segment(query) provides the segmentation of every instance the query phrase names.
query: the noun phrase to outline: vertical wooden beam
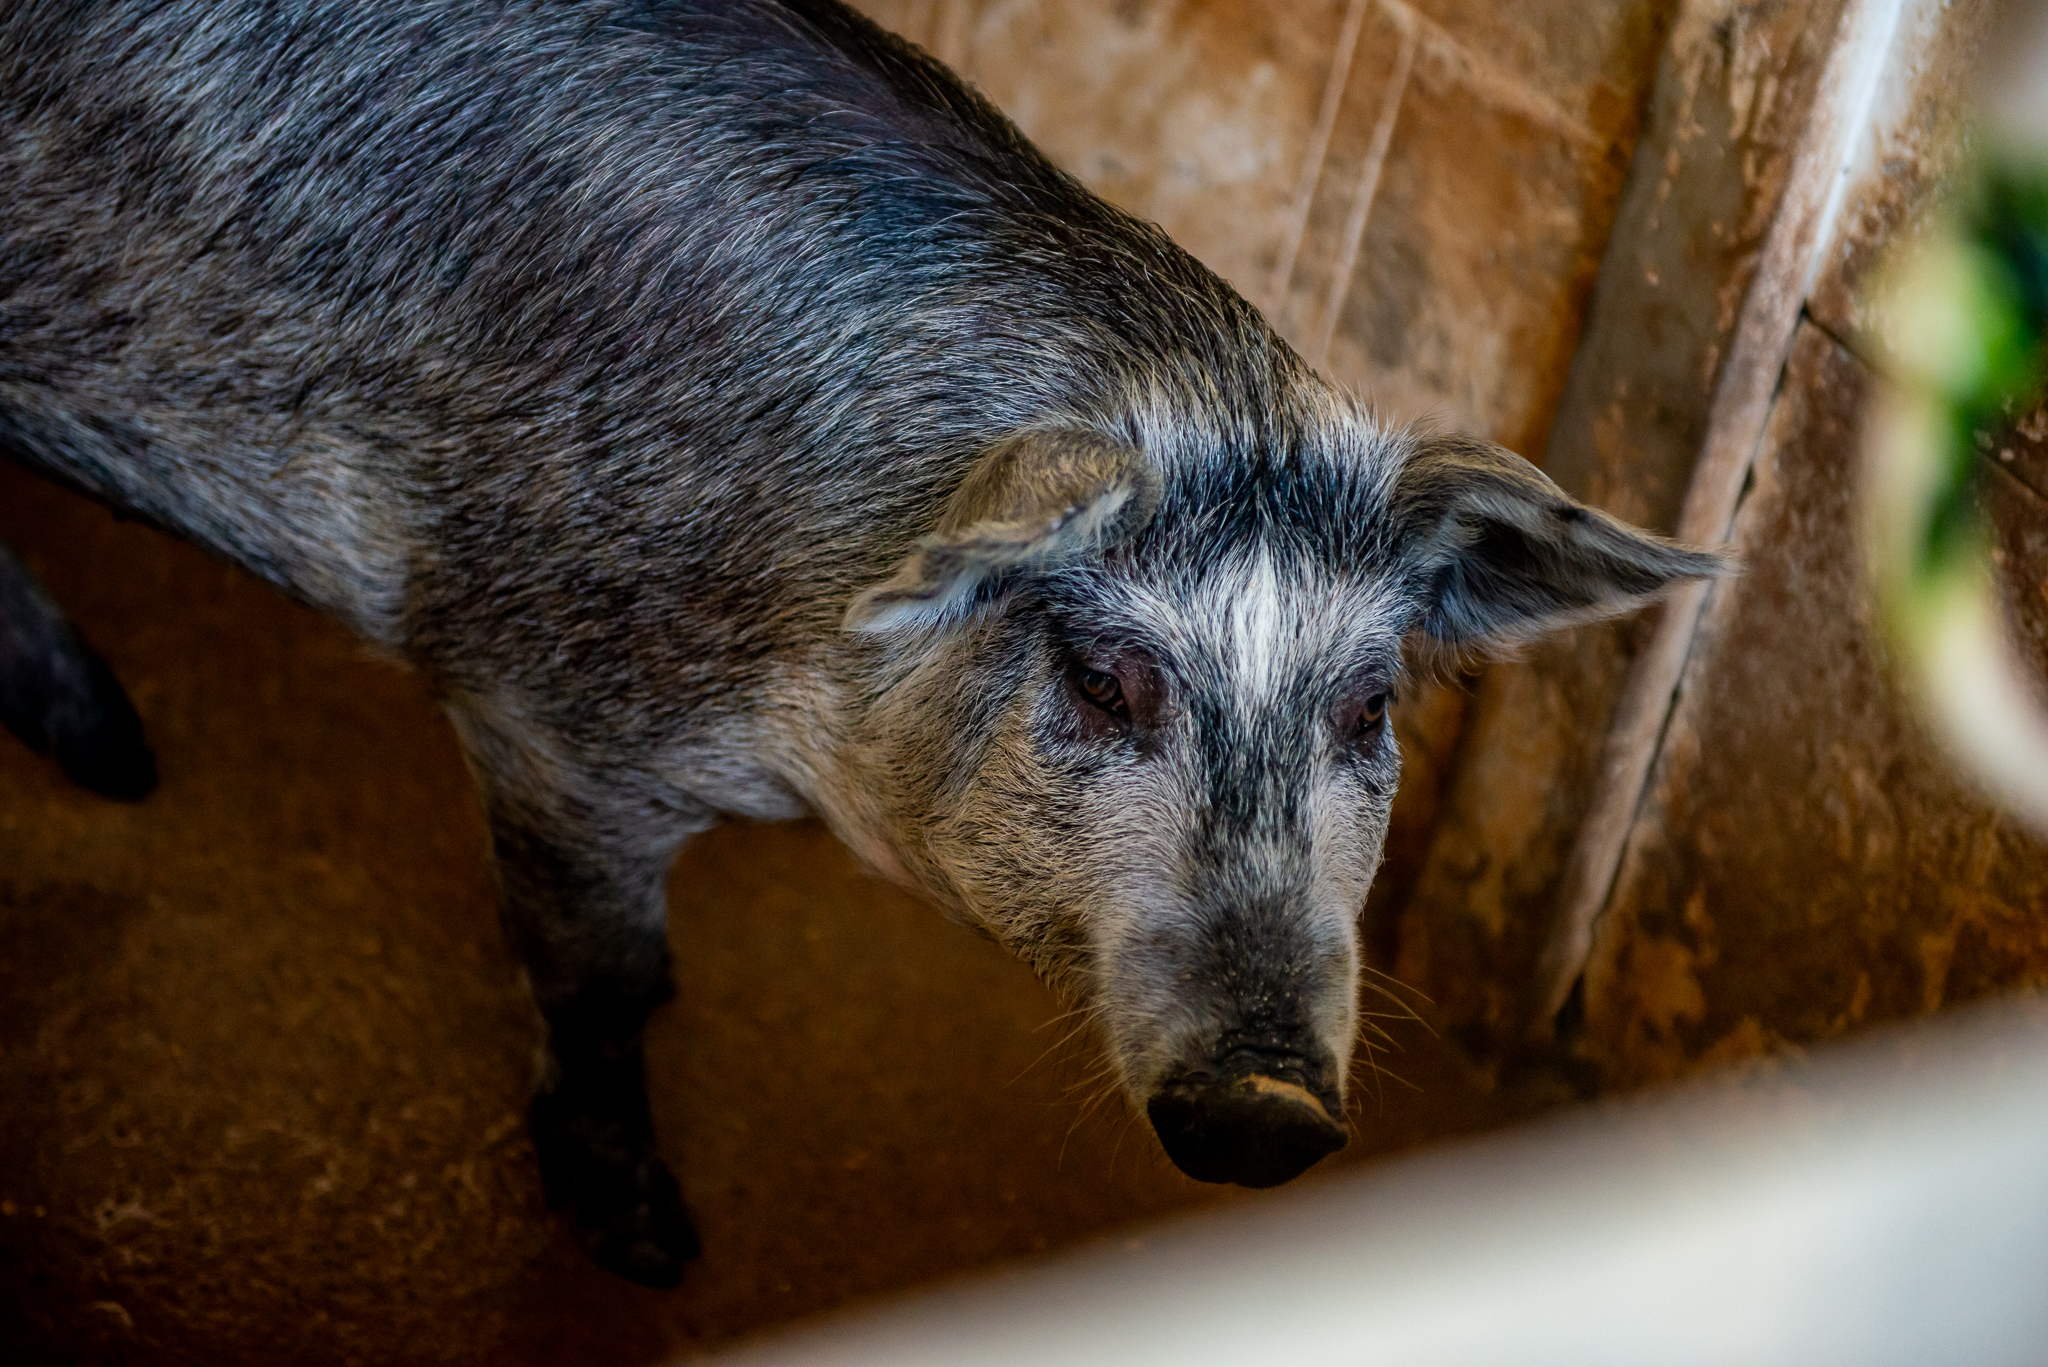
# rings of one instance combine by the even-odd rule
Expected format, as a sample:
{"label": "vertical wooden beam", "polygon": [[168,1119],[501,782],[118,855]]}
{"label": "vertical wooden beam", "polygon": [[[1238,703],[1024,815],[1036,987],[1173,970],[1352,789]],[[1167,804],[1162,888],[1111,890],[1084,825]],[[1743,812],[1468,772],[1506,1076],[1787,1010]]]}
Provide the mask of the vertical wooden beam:
{"label": "vertical wooden beam", "polygon": [[1342,234],[1340,251],[1324,311],[1307,353],[1311,366],[1324,367],[1356,271],[1367,224],[1402,103],[1405,96],[1417,46],[1419,24],[1402,6],[1394,9],[1400,23],[1400,40],[1393,72],[1382,95],[1365,158]]}
{"label": "vertical wooden beam", "polygon": [[1328,149],[1349,80],[1353,61],[1370,0],[1349,0],[1332,56],[1331,64],[1282,244],[1267,287],[1263,308],[1276,318],[1283,308],[1310,217]]}

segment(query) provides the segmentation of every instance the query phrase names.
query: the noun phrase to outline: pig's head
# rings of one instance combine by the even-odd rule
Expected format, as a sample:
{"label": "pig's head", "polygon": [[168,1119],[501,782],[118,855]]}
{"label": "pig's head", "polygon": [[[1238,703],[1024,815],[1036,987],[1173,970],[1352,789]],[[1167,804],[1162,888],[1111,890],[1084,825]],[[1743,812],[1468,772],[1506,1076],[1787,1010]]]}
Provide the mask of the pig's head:
{"label": "pig's head", "polygon": [[1573,501],[1526,461],[1490,443],[1385,431],[1347,410],[1276,442],[1058,430],[1023,432],[987,453],[898,573],[853,602],[847,626],[880,637],[862,767],[888,795],[887,841],[913,879],[1024,958],[1096,1019],[1127,1096],[1147,1112],[1171,1160],[1194,1178],[1262,1187],[1288,1180],[1345,1142],[1343,1104],[1358,1015],[1359,914],[1379,861],[1401,762],[1390,722],[1402,686],[1404,647],[1482,648],[1623,610],[1681,579],[1716,572],[1717,557],[1644,534]]}

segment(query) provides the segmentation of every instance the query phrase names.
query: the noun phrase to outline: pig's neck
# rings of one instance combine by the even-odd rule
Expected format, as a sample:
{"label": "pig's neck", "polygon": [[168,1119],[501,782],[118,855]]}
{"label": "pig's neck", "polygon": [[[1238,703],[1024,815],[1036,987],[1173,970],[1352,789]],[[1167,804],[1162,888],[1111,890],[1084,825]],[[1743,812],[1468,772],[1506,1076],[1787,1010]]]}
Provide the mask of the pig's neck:
{"label": "pig's neck", "polygon": [[904,769],[890,752],[902,739],[881,704],[881,693],[852,661],[852,653],[834,644],[784,675],[759,713],[768,765],[782,784],[827,824],[841,841],[869,870],[903,887],[920,892],[956,914],[964,909],[960,892],[928,858],[918,838],[924,805],[899,782]]}

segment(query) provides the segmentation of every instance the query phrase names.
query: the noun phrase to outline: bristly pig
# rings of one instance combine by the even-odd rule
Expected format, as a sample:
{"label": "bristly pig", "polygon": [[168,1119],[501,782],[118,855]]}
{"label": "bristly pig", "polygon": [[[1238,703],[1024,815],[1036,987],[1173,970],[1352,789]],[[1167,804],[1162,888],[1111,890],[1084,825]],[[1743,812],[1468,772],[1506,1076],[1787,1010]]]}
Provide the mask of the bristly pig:
{"label": "bristly pig", "polygon": [[[0,11],[0,445],[14,458],[229,558],[421,670],[442,696],[483,795],[508,931],[546,1022],[549,1066],[531,1113],[546,1186],[603,1265],[648,1284],[672,1284],[698,1243],[652,1133],[640,1027],[670,992],[663,880],[680,842],[725,817],[821,816],[866,862],[1000,940],[1092,1015],[1124,1089],[1181,1169],[1206,1181],[1281,1183],[1339,1145],[1360,968],[1356,917],[1375,872],[1400,763],[1389,726],[1406,643],[1474,649],[1617,611],[1721,563],[1576,505],[1523,460],[1487,443],[1386,426],[1308,369],[1247,303],[1158,232],[1087,193],[942,66],[829,0],[17,0]],[[0,718],[113,797],[147,790],[151,759],[120,688],[16,561],[0,557]]]}

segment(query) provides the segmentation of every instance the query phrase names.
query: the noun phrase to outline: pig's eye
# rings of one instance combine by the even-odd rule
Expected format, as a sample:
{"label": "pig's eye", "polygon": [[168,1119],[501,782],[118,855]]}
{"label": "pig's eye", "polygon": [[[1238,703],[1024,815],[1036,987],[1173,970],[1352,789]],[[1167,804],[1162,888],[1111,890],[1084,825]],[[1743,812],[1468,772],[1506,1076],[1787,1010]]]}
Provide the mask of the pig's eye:
{"label": "pig's eye", "polygon": [[1367,741],[1376,735],[1384,725],[1392,698],[1390,693],[1384,691],[1370,696],[1357,706],[1352,725],[1350,738],[1354,744]]}
{"label": "pig's eye", "polygon": [[1076,669],[1075,680],[1081,692],[1091,703],[1114,716],[1129,721],[1130,711],[1120,682],[1115,675],[1083,666]]}

